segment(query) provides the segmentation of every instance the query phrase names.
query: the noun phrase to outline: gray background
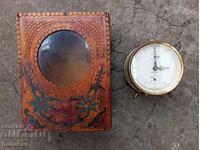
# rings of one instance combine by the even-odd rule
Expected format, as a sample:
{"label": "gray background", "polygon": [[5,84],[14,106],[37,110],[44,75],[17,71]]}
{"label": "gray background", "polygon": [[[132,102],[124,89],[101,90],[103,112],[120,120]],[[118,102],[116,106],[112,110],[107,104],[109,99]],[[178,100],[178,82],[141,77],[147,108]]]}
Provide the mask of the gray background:
{"label": "gray background", "polygon": [[[40,140],[41,144],[33,144],[26,149],[37,150],[58,150],[56,149],[85,150],[148,150],[198,150],[198,52],[198,0],[100,0],[20,0],[1,0],[0,3],[0,124],[20,124],[20,108],[18,66],[15,19],[16,12],[34,12],[57,11],[107,11],[111,14],[112,30],[111,71],[113,122],[113,126],[111,132],[83,133],[63,133],[61,137],[57,132],[51,133],[51,143],[44,140]],[[163,40],[173,45],[180,41],[182,46],[181,51],[185,64],[185,72],[184,77],[180,85],[173,91],[174,99],[170,99],[168,95],[154,97],[141,95],[134,99],[135,91],[130,88],[125,81],[123,75],[123,63],[126,56],[132,48],[151,38]],[[5,148],[0,146],[1,149],[24,149],[26,148],[15,147]]]}

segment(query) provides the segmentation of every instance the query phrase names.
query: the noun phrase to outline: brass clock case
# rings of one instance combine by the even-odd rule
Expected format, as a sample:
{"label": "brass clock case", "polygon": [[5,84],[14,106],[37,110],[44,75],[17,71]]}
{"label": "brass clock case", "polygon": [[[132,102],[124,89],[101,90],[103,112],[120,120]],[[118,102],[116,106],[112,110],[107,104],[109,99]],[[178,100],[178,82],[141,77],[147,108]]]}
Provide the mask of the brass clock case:
{"label": "brass clock case", "polygon": [[[141,92],[148,95],[161,95],[166,94],[173,90],[173,89],[177,87],[177,86],[180,82],[183,76],[184,70],[184,65],[182,57],[177,49],[173,46],[165,42],[158,40],[151,40],[149,41],[144,43],[138,47],[133,49],[127,56],[124,63],[124,75],[127,81],[131,86],[133,88],[139,92]],[[168,47],[176,53],[180,61],[181,65],[181,72],[179,77],[176,83],[172,86],[170,88],[168,91],[160,92],[151,92],[144,89],[137,84],[131,74],[131,62],[136,53],[143,47],[151,44],[162,44]]]}

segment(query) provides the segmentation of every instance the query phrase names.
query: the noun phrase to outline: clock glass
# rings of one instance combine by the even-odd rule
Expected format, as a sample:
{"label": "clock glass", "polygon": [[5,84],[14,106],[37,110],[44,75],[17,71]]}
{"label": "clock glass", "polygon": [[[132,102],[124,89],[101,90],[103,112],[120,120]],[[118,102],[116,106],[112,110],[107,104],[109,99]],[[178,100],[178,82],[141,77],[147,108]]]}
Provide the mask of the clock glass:
{"label": "clock glass", "polygon": [[129,64],[130,68],[130,73],[131,79],[137,88],[145,93],[155,95],[159,95],[167,93],[174,89],[180,81],[182,77],[183,73],[183,62],[181,56],[177,50],[173,47],[172,46],[165,43],[149,43],[151,44],[146,44],[137,49],[132,55],[132,59],[131,59]]}

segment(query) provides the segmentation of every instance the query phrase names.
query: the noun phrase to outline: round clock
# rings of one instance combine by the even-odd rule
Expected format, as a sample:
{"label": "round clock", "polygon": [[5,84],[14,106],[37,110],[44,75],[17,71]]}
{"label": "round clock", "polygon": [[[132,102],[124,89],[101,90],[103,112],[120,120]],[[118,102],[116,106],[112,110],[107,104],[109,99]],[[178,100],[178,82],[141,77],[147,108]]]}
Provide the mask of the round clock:
{"label": "round clock", "polygon": [[127,57],[124,64],[124,71],[125,77],[129,84],[138,91],[146,94],[155,95],[160,95],[165,94],[171,91],[178,85],[181,80],[183,75],[184,69],[183,61],[181,56],[177,49],[171,45],[161,41],[152,40],[150,41],[145,43],[131,51]]}

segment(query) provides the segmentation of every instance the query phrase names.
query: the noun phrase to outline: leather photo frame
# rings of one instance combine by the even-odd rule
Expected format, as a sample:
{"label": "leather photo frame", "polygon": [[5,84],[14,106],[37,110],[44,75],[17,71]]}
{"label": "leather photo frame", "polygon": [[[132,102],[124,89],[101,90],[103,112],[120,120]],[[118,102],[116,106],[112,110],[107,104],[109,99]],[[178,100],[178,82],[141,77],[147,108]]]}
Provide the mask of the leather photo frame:
{"label": "leather photo frame", "polygon": [[[110,88],[110,21],[109,14],[105,12],[55,12],[47,13],[18,13],[16,18],[17,20],[17,29],[18,49],[20,69],[21,101],[21,110],[23,123],[27,129],[31,131],[36,129],[43,130],[54,130],[77,131],[94,131],[109,130],[111,127],[111,113]],[[89,48],[89,56],[83,55],[81,50],[81,56],[76,59],[71,59],[71,70],[66,68],[69,72],[64,75],[64,72],[59,72],[56,65],[49,70],[44,74],[40,66],[39,54],[42,43],[50,35],[59,31],[69,31],[78,34],[87,42],[87,46],[84,48]],[[81,74],[81,66],[77,67],[74,63],[81,59],[86,60],[85,57],[89,57],[88,66],[87,71],[83,77]],[[41,63],[49,59],[48,63],[53,63],[54,53],[51,57],[41,57]],[[74,70],[76,70],[74,77],[79,75],[80,79],[71,83],[73,75],[69,74]],[[66,84],[60,85],[53,81],[59,79],[60,79],[58,83],[64,83],[66,77]],[[61,75],[55,78],[51,77],[58,73]],[[56,42],[52,38],[49,43]],[[74,51],[69,49],[67,54]],[[65,77],[62,81],[60,76]],[[72,78],[68,79],[68,74]],[[61,61],[60,57],[56,60]],[[61,36],[57,40],[62,39]],[[61,69],[66,65],[64,64]],[[69,42],[70,45],[73,42]],[[58,47],[61,44],[57,44]],[[48,66],[44,66],[45,69]],[[66,41],[62,42],[65,44]]]}

